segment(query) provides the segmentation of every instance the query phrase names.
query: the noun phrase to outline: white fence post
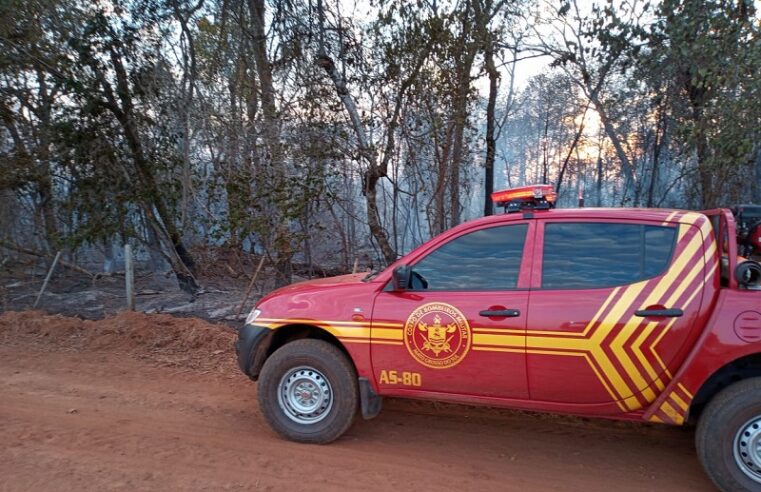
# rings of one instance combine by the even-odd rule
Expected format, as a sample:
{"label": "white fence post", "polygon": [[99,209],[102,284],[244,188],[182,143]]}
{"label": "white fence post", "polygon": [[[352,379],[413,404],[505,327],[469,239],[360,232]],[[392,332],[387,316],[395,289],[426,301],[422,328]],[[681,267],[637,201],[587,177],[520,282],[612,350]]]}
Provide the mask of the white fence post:
{"label": "white fence post", "polygon": [[133,261],[131,247],[129,244],[124,244],[125,271],[126,295],[127,297],[127,309],[131,311],[135,310],[134,274],[133,267]]}
{"label": "white fence post", "polygon": [[61,255],[61,251],[58,251],[49,270],[42,286],[40,290],[34,303],[33,308],[36,308],[50,280]]}

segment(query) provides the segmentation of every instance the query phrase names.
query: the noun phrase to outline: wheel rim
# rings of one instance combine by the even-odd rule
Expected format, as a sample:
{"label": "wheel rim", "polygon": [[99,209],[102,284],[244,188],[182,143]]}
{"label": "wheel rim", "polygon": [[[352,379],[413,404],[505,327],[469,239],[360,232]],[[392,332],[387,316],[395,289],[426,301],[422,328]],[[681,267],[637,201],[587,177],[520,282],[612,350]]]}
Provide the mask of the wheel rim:
{"label": "wheel rim", "polygon": [[314,368],[307,366],[301,366],[287,372],[281,379],[278,388],[278,402],[285,415],[291,420],[300,424],[314,424],[324,419],[330,412],[333,402],[331,385],[327,378]]}
{"label": "wheel rim", "polygon": [[761,483],[761,416],[756,416],[748,421],[740,428],[735,437],[734,444],[734,458],[739,468],[748,476],[755,481]]}

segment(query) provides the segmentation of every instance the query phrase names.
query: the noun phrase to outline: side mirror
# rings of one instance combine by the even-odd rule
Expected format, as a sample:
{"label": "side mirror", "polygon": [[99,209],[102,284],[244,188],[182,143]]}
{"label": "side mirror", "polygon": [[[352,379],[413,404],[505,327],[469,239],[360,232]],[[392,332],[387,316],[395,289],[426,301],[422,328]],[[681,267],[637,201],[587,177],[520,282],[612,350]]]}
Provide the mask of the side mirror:
{"label": "side mirror", "polygon": [[411,268],[406,265],[402,265],[395,268],[392,275],[392,281],[393,287],[395,291],[403,291],[408,289],[410,281],[411,273]]}
{"label": "side mirror", "polygon": [[755,289],[761,288],[761,264],[754,261],[745,261],[736,265],[735,274],[738,284],[746,288]]}

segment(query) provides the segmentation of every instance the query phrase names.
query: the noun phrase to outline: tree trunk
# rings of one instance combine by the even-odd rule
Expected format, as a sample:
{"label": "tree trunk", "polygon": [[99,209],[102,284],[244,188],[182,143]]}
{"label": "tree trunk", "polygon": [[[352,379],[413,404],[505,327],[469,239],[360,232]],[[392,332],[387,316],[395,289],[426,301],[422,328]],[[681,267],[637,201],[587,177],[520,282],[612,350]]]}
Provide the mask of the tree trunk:
{"label": "tree trunk", "polygon": [[549,163],[548,162],[548,148],[549,144],[548,137],[548,131],[550,119],[550,109],[548,104],[545,110],[545,115],[542,139],[542,184],[547,184],[548,182]]}
{"label": "tree trunk", "polygon": [[602,204],[602,193],[603,171],[603,163],[602,158],[599,154],[598,157],[596,167],[596,171],[597,176],[596,183],[596,206],[601,208]]}
{"label": "tree trunk", "polygon": [[489,42],[486,47],[484,55],[485,59],[484,62],[489,80],[489,89],[486,113],[486,153],[484,167],[484,188],[485,192],[484,201],[484,216],[492,215],[494,211],[494,206],[491,197],[491,195],[494,190],[494,170],[496,143],[495,132],[495,126],[496,122],[495,109],[498,90],[498,84],[499,74],[494,62],[494,46],[492,42]]}
{"label": "tree trunk", "polygon": [[718,198],[722,192],[716,188],[720,185],[715,178],[715,174],[708,163],[708,145],[702,131],[698,131],[696,137],[696,149],[701,192],[700,201],[701,208],[706,209],[713,208],[718,205]]}
{"label": "tree trunk", "polygon": [[665,118],[661,111],[659,112],[656,126],[654,139],[653,160],[650,182],[648,190],[647,203],[646,202],[647,207],[654,207],[654,195],[655,185],[658,178],[659,159],[663,139],[661,135],[661,131],[665,134],[665,128],[662,128],[662,125],[665,125]]}
{"label": "tree trunk", "polygon": [[756,152],[756,156],[753,170],[753,174],[754,178],[752,181],[752,202],[755,204],[761,204],[761,145],[759,145]]}
{"label": "tree trunk", "polygon": [[596,93],[593,92],[590,96],[590,99],[594,105],[602,123],[606,134],[614,147],[617,156],[620,162],[622,171],[624,175],[626,186],[635,186],[635,176],[629,159],[626,153],[622,143],[612,123],[608,117],[606,111]]}
{"label": "tree trunk", "polygon": [[[182,51],[183,71],[181,89],[181,105],[178,109],[182,136],[180,149],[183,161],[182,176],[181,219],[182,229],[185,230],[189,224],[189,217],[190,196],[192,192],[192,173],[190,155],[190,113],[194,98],[196,71],[195,43],[192,32],[188,27],[188,23],[195,9],[188,12],[182,11],[177,0],[170,1],[176,18],[179,21],[182,33],[185,38],[184,44],[188,48]],[[199,3],[196,9],[203,4]]]}
{"label": "tree trunk", "polygon": [[[387,234],[382,225],[380,214],[377,203],[377,186],[379,179],[386,175],[385,170],[377,164],[377,155],[371,147],[356,106],[341,75],[337,71],[333,60],[324,53],[318,59],[318,63],[325,71],[333,83],[336,93],[341,101],[349,116],[357,138],[360,158],[366,162],[367,168],[363,175],[363,190],[366,200],[368,226],[373,237],[377,242],[383,256],[387,263],[391,263],[396,260],[397,254],[392,247]],[[394,131],[390,127],[389,131]]]}
{"label": "tree trunk", "polygon": [[452,139],[454,123],[452,121],[448,126],[444,137],[444,141],[440,151],[437,150],[437,165],[436,185],[434,189],[432,198],[434,207],[433,214],[433,221],[431,235],[436,235],[442,233],[447,228],[446,213],[446,206],[445,204],[447,180],[449,173],[448,171],[450,162],[450,150],[452,146]]}
{"label": "tree trunk", "polygon": [[[318,0],[317,4],[319,28],[319,49],[316,61],[332,81],[337,95],[348,113],[357,141],[360,159],[368,165],[363,175],[363,191],[366,201],[367,219],[371,235],[377,243],[386,262],[391,263],[397,259],[397,254],[390,242],[382,223],[377,201],[377,184],[380,179],[387,176],[389,162],[394,153],[395,135],[403,102],[407,91],[415,81],[431,49],[432,43],[427,43],[418,54],[418,58],[407,76],[400,85],[391,118],[387,126],[386,141],[381,158],[373,147],[369,140],[355,103],[350,94],[346,82],[337,69],[333,60],[326,51],[324,39],[325,25],[322,1]],[[338,30],[340,35],[342,30],[339,24]]]}
{"label": "tree trunk", "polygon": [[[194,260],[182,242],[180,234],[164,202],[151,167],[142,145],[132,112],[132,103],[127,74],[120,56],[114,47],[110,47],[109,52],[111,61],[116,77],[116,93],[119,98],[118,102],[110,84],[96,66],[90,66],[97,72],[107,100],[105,105],[113,114],[121,126],[134,164],[139,187],[146,195],[137,199],[145,216],[159,237],[165,244],[170,253],[168,258],[181,288],[193,294],[199,289],[194,274]],[[144,197],[148,197],[147,202]]]}
{"label": "tree trunk", "polygon": [[[271,67],[267,52],[267,42],[265,24],[265,0],[248,0],[252,26],[252,47],[261,95],[261,107],[263,119],[263,131],[265,144],[268,148],[272,183],[267,184],[283,197],[287,193],[286,175],[283,149],[280,140],[280,120],[275,101],[275,92]],[[281,286],[290,283],[292,278],[292,268],[291,263],[293,251],[290,231],[286,220],[280,211],[278,204],[274,202],[272,209],[275,234],[274,241],[276,255],[275,266],[277,275],[276,286]]]}
{"label": "tree trunk", "polygon": [[38,68],[36,72],[37,76],[40,104],[38,110],[40,121],[38,134],[37,155],[39,160],[38,171],[37,189],[39,198],[39,207],[43,222],[47,244],[51,251],[59,249],[60,238],[55,214],[54,193],[50,168],[51,164],[50,151],[51,110],[52,102],[44,72]]}
{"label": "tree trunk", "polygon": [[462,48],[461,59],[458,69],[458,81],[455,89],[454,108],[454,125],[451,160],[449,165],[450,177],[449,187],[450,195],[450,209],[451,227],[458,225],[461,219],[460,190],[460,170],[465,149],[464,136],[468,118],[468,107],[472,67],[477,50],[476,43],[468,40],[472,27],[468,19],[464,16],[463,21]]}

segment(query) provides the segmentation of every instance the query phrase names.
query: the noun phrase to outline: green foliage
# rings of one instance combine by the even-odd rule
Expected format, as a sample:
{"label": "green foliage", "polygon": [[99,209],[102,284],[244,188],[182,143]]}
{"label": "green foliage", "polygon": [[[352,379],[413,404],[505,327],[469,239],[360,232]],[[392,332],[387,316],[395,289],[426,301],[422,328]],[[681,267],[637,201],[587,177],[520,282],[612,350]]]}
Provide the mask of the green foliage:
{"label": "green foliage", "polygon": [[694,150],[697,161],[695,181],[701,193],[702,206],[709,207],[748,199],[748,182],[761,177],[754,176],[752,167],[757,155],[761,138],[761,105],[758,100],[761,89],[761,34],[753,3],[745,0],[739,2],[692,0],[666,0],[659,7],[658,20],[650,32],[650,50],[641,57],[642,69],[654,91],[667,99],[671,116],[684,143]]}
{"label": "green foliage", "polygon": [[[624,177],[622,203],[636,204],[645,188],[670,173],[656,170],[657,159],[677,173],[686,168],[694,204],[726,204],[739,199],[758,180],[761,120],[761,37],[753,2],[666,0],[654,7],[624,0],[603,2],[582,15],[572,0],[549,5],[554,25],[566,34],[546,49],[562,73],[537,76],[520,99],[504,79],[509,62],[502,57],[531,30],[532,16],[517,20],[526,2],[392,0],[371,2],[371,20],[351,18],[342,2],[322,2],[324,16],[317,15],[315,2],[216,0],[185,2],[174,0],[0,0],[0,188],[13,190],[29,204],[52,246],[105,242],[116,236],[152,241],[148,230],[162,232],[164,247],[182,237],[263,250],[278,262],[287,261],[328,225],[338,227],[346,263],[354,245],[377,242],[378,229],[403,245],[407,234],[417,242],[459,220],[459,207],[478,193],[476,173],[481,173],[483,92],[475,81],[485,75],[487,54],[500,68],[500,100],[512,99],[503,119],[501,166],[515,166],[503,175],[524,180],[527,161],[541,162],[539,177],[551,179],[576,131],[578,117],[588,101],[607,122],[605,132],[622,142],[622,151],[608,149],[592,172],[616,185]],[[372,236],[354,232],[368,227],[368,184],[376,184],[380,224]],[[266,7],[266,49],[258,49],[252,4]],[[318,62],[328,57],[345,84],[340,90]],[[346,97],[357,105],[358,125],[347,116]],[[366,148],[359,148],[357,125],[366,133]],[[567,161],[569,172],[586,173],[580,164]],[[630,176],[624,174],[624,160],[630,161]]]}

